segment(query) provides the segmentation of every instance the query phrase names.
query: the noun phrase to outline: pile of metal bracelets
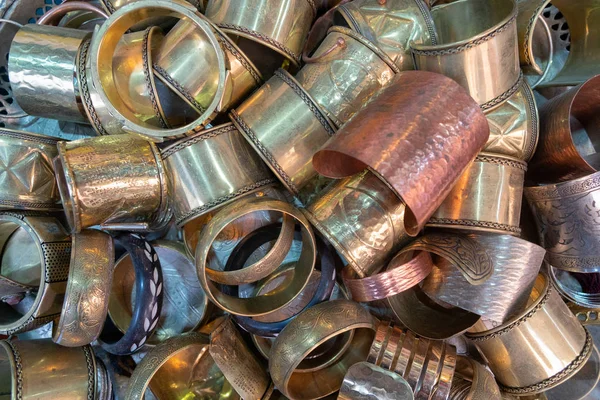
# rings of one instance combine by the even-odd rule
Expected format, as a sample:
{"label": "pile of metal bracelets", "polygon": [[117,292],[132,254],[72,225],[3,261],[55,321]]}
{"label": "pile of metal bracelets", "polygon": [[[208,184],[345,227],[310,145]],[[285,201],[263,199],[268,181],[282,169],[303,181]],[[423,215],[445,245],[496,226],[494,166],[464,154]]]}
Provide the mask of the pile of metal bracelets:
{"label": "pile of metal bracelets", "polygon": [[66,0],[0,0],[0,400],[342,399],[349,400],[600,400],[600,354],[594,343],[600,329],[600,74],[600,0]]}

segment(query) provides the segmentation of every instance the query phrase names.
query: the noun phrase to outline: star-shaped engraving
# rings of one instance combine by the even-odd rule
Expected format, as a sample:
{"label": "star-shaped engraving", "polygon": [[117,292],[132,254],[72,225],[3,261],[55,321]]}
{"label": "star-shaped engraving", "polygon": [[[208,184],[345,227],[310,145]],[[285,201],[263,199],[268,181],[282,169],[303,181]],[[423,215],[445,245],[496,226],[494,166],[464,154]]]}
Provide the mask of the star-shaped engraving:
{"label": "star-shaped engraving", "polygon": [[525,150],[524,145],[527,138],[528,121],[527,120],[527,112],[518,96],[514,96],[497,109],[489,113],[487,116],[490,129],[490,135],[484,150],[517,157],[523,156]]}
{"label": "star-shaped engraving", "polygon": [[53,170],[48,161],[39,150],[23,147],[18,148],[6,146],[0,147],[0,186],[7,188],[14,188],[17,192],[32,194],[47,194],[51,196],[55,195],[56,187]]}

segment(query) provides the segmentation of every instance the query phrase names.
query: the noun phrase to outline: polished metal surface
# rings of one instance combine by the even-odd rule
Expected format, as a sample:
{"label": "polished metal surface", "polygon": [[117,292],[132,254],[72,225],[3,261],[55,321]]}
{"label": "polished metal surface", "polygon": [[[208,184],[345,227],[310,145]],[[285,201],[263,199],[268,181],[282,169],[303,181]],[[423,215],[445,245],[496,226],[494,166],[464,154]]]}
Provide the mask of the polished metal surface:
{"label": "polished metal surface", "polygon": [[333,182],[319,193],[316,199],[303,210],[304,213],[314,227],[333,245],[359,277],[368,276],[378,271],[386,265],[400,248],[408,242],[410,238],[404,231],[404,220],[405,206],[389,187],[368,170],[354,176]]}
{"label": "polished metal surface", "polygon": [[[69,13],[78,12],[86,12],[102,19],[107,19],[108,15],[101,9],[92,4],[81,1],[69,1],[65,4],[61,4],[48,10],[43,16],[38,19],[37,24],[42,25],[58,25],[64,17],[66,17]],[[63,26],[78,28],[75,23],[76,18],[69,15],[69,21],[63,24]]]}
{"label": "polished metal surface", "polygon": [[0,179],[3,183],[2,190],[0,194],[0,209],[58,210],[62,208],[60,204],[60,196],[56,185],[52,160],[57,154],[56,143],[58,142],[55,138],[7,129],[0,129],[0,150],[3,155],[0,160]]}
{"label": "polished metal surface", "polygon": [[[500,390],[496,382],[493,374],[482,364],[469,357],[461,356],[457,356],[456,368],[451,390],[449,400],[501,400],[501,395]],[[461,385],[460,382],[465,382],[466,384]]]}
{"label": "polished metal surface", "polygon": [[300,189],[317,175],[312,162],[313,155],[320,149],[335,132],[334,125],[319,108],[316,103],[290,74],[279,69],[276,74],[235,110],[230,115],[234,124],[287,188],[294,194],[298,194]]}
{"label": "polished metal surface", "polygon": [[267,167],[240,133],[232,124],[228,123],[198,133],[176,142],[160,151],[166,167],[169,186],[169,191],[176,223],[180,227],[195,219],[266,185],[274,182],[274,178]]}
{"label": "polished metal surface", "polygon": [[121,230],[148,230],[157,229],[165,225],[171,217],[168,204],[166,179],[163,162],[155,145],[141,138],[131,135],[114,135],[79,140],[70,142],[59,142],[59,155],[54,161],[61,198],[71,230],[76,233],[85,228],[101,224],[107,228]]}
{"label": "polished metal surface", "polygon": [[450,79],[438,74],[419,71],[407,71],[401,73],[367,105],[348,122],[313,158],[313,165],[320,174],[333,178],[341,178],[356,174],[368,167],[382,179],[406,204],[404,223],[406,231],[410,236],[416,236],[447,195],[474,158],[488,140],[489,128],[487,120],[479,107],[461,86]]}
{"label": "polished metal surface", "polygon": [[20,29],[17,33],[11,45],[8,68],[11,85],[15,99],[25,112],[32,115],[69,121],[87,123],[77,85],[76,64],[82,43],[92,34],[88,32],[67,28],[29,24]]}
{"label": "polished metal surface", "polygon": [[470,0],[461,0],[435,7],[431,11],[437,33],[437,45],[415,44],[411,46],[417,69],[444,74],[453,79],[468,90],[469,94],[485,109],[491,109],[502,103],[518,81],[520,75],[516,17],[517,8],[514,0],[492,0],[488,1]]}
{"label": "polished metal surface", "polygon": [[344,378],[337,400],[414,400],[413,391],[404,378],[395,373],[367,362],[359,362],[350,367]]}
{"label": "polished metal surface", "polygon": [[399,70],[388,57],[365,37],[346,28],[336,26],[330,28],[326,37],[311,57],[311,61],[306,63],[296,76],[298,82],[325,112],[338,128],[346,122],[372,97],[382,88],[387,85]]}
{"label": "polished metal surface", "polygon": [[348,27],[368,38],[386,54],[390,57],[395,65],[401,70],[407,70],[416,69],[410,50],[411,43],[418,44],[437,44],[437,36],[430,12],[421,0],[389,0],[385,1],[373,0],[356,0],[341,5],[336,11]]}
{"label": "polished metal surface", "polygon": [[427,223],[427,227],[450,228],[466,230],[518,235],[520,231],[520,220],[524,181],[527,164],[517,159],[485,153],[479,153],[474,162],[470,164]]}
{"label": "polished metal surface", "polygon": [[596,209],[600,196],[600,171],[590,175],[577,179],[552,185],[525,187],[525,196],[532,210],[540,238],[540,243],[547,251],[546,259],[553,267],[575,272],[600,272],[600,242],[597,234],[598,228],[596,214]]}

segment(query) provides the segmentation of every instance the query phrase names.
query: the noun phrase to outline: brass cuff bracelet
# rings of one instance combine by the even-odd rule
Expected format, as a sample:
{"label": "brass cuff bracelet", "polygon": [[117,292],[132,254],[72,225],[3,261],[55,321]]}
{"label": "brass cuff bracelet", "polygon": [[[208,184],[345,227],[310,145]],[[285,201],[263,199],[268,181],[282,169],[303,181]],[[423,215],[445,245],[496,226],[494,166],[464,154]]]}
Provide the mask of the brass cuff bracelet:
{"label": "brass cuff bracelet", "polygon": [[315,101],[288,72],[279,69],[275,75],[260,88],[240,106],[231,112],[231,119],[234,124],[292,194],[298,194],[300,188],[308,183],[317,174],[312,165],[312,157],[335,133],[334,125],[321,110]]}
{"label": "brass cuff bracelet", "polygon": [[333,178],[341,178],[356,174],[368,167],[391,188],[407,206],[404,220],[406,232],[415,237],[452,189],[454,185],[489,138],[489,126],[487,120],[479,107],[461,86],[449,78],[434,73],[418,71],[407,71],[399,74],[370,102],[359,112],[320,150],[313,157],[314,168],[321,174]]}
{"label": "brass cuff bracelet", "polygon": [[[291,0],[284,2],[277,0],[245,0],[241,3],[231,0],[211,0],[206,8],[205,15],[225,32],[232,37],[245,52],[245,46],[243,42],[248,40],[259,44],[277,53],[296,65],[300,64],[300,54],[307,36],[317,12],[315,0]],[[261,52],[257,57],[273,58],[275,56]],[[282,60],[278,56],[279,66]]]}
{"label": "brass cuff bracelet", "polygon": [[581,177],[600,170],[600,160],[594,145],[600,133],[598,126],[598,113],[600,109],[596,104],[600,99],[600,76],[596,76],[582,84],[562,94],[551,99],[540,107],[540,140],[538,148],[530,164],[531,176],[535,181],[553,183]]}
{"label": "brass cuff bracelet", "polygon": [[[525,308],[533,285],[542,264],[545,252],[543,248],[525,240],[508,235],[486,234],[461,234],[461,237],[471,239],[490,256],[493,266],[493,271],[490,277],[475,285],[466,279],[462,270],[454,266],[453,258],[446,258],[442,255],[437,259],[433,270],[424,281],[422,287],[423,292],[433,299],[455,306],[480,315],[484,319],[499,325]],[[474,266],[481,268],[480,260],[472,259]],[[456,257],[466,258],[464,253],[457,252]],[[440,233],[440,242],[444,239]],[[510,253],[510,257],[505,256]]]}
{"label": "brass cuff bracelet", "polygon": [[24,213],[9,212],[0,213],[0,246],[2,250],[2,275],[19,282],[38,286],[32,303],[27,311],[19,313],[7,304],[0,302],[0,334],[9,335],[34,329],[54,320],[59,317],[67,283],[71,250],[71,240],[63,227],[55,217],[42,214],[35,216]]}
{"label": "brass cuff bracelet", "polygon": [[432,341],[415,336],[411,331],[404,331],[387,321],[380,321],[377,326],[376,334],[370,349],[367,361],[383,368],[394,372],[403,377],[414,391],[415,399],[446,400],[450,392],[456,364],[456,349],[447,343],[439,341]]}
{"label": "brass cuff bracelet", "polygon": [[70,17],[76,13],[87,13],[89,16],[89,20],[97,18],[104,19],[108,19],[108,14],[101,9],[92,4],[81,1],[69,1],[58,5],[45,12],[36,22],[39,25],[50,25],[55,26],[59,25],[66,27],[72,27],[78,29],[82,27],[78,26],[72,26],[76,20],[84,21],[84,18]]}
{"label": "brass cuff bracelet", "polygon": [[530,296],[531,301],[525,311],[503,324],[491,330],[475,333],[467,333],[466,336],[475,343],[485,356],[503,391],[519,395],[534,394],[550,389],[572,376],[583,366],[592,353],[593,347],[592,337],[571,312],[553,287],[545,274],[539,274]]}
{"label": "brass cuff bracelet", "polygon": [[326,37],[296,76],[297,81],[312,97],[338,128],[346,122],[374,95],[383,87],[387,85],[399,70],[389,57],[363,36],[347,28],[336,26],[330,28]]}
{"label": "brass cuff bracelet", "polygon": [[530,160],[534,154],[538,145],[539,129],[540,125],[537,107],[532,90],[527,83],[523,80],[514,94],[498,107],[486,113],[490,129],[490,136],[482,151],[496,155],[512,157],[524,161]]}
{"label": "brass cuff bracelet", "polygon": [[[3,158],[0,162],[1,173],[0,178],[4,181],[0,195],[0,209],[47,210],[61,210],[60,197],[56,183],[52,161],[57,154],[56,146],[58,139],[51,137],[6,129],[0,129],[0,149],[3,154]],[[7,175],[12,175],[17,179],[4,179]]]}
{"label": "brass cuff bracelet", "polygon": [[112,280],[114,264],[114,247],[112,237],[102,231],[92,230],[85,230],[73,236],[69,274],[61,315],[59,320],[53,324],[53,341],[63,346],[74,347],[90,344],[98,338],[102,330],[107,314],[108,302]]}
{"label": "brass cuff bracelet", "polygon": [[375,396],[380,400],[414,400],[413,390],[406,381],[400,375],[367,362],[359,362],[350,367],[345,376],[337,398],[339,400],[367,400]]}
{"label": "brass cuff bracelet", "polygon": [[[384,2],[377,0],[357,0],[340,5],[336,10],[334,22],[339,25],[346,25],[363,36],[368,38],[385,53],[400,70],[411,70],[416,68],[410,51],[410,43],[432,45],[437,44],[437,35],[430,12],[422,0],[388,0]],[[390,23],[380,23],[381,21],[390,21]],[[402,23],[391,22],[396,20]]]}
{"label": "brass cuff bracelet", "polygon": [[[282,201],[265,198],[252,198],[246,197],[219,210],[205,226],[197,244],[195,256],[197,271],[202,286],[210,300],[223,310],[235,315],[252,317],[268,314],[284,307],[292,301],[307,285],[316,260],[316,245],[315,238],[309,223],[300,211],[288,203]],[[248,298],[240,298],[228,295],[219,290],[211,280],[211,276],[207,272],[209,254],[217,237],[228,225],[239,218],[257,211],[276,211],[294,218],[301,226],[302,244],[302,250],[295,268],[293,281],[283,289],[275,293]],[[228,272],[221,271],[225,277]]]}
{"label": "brass cuff bracelet", "polygon": [[198,133],[175,142],[161,151],[166,168],[169,185],[169,192],[176,223],[180,227],[197,218],[215,209],[231,202],[274,181],[270,171],[234,126],[228,123]]}
{"label": "brass cuff bracelet", "polygon": [[577,304],[573,302],[566,302],[569,308],[577,318],[582,325],[600,325],[600,308],[595,308],[585,307]]}
{"label": "brass cuff bracelet", "polygon": [[507,157],[480,153],[472,164],[465,171],[427,223],[428,227],[448,228],[505,234],[519,235],[520,231],[520,220],[524,181],[527,164],[520,160]]}
{"label": "brass cuff bracelet", "polygon": [[266,370],[260,363],[256,356],[250,349],[239,332],[231,318],[227,318],[210,334],[210,344],[209,351],[216,364],[221,370],[224,376],[239,395],[245,400],[261,400],[269,388],[271,383]]}
{"label": "brass cuff bracelet", "polygon": [[562,183],[525,188],[525,196],[531,208],[539,233],[541,246],[545,248],[547,252],[546,259],[553,267],[581,273],[600,272],[600,238],[596,233],[598,228],[596,215],[597,201],[600,191],[600,171],[587,176]]}
{"label": "brass cuff bracelet", "polygon": [[[151,242],[160,262],[163,281],[163,300],[159,320],[153,335],[147,339],[146,344],[155,345],[177,335],[196,330],[200,327],[208,313],[208,300],[198,280],[193,260],[187,253],[183,244],[165,240]],[[134,311],[132,294],[135,289],[135,272],[130,255],[126,253],[115,263],[113,282],[108,305],[108,313],[115,326],[125,335],[132,320]]]}
{"label": "brass cuff bracelet", "polygon": [[[316,305],[301,313],[283,329],[274,342],[269,361],[269,370],[275,386],[284,396],[300,400],[304,399],[308,400],[321,398],[339,390],[341,386],[345,375],[350,366],[366,359],[376,328],[376,320],[367,310],[357,303],[347,300],[333,300]],[[354,330],[352,342],[346,351],[331,365],[318,371],[302,373],[301,371],[296,372],[296,368],[311,352],[330,339],[343,334]],[[306,339],[310,334],[310,340]]]}
{"label": "brass cuff bracelet", "polygon": [[77,74],[77,64],[82,48],[82,43],[90,37],[91,33],[79,30],[59,27],[29,24],[22,27],[17,33],[12,42],[9,54],[8,67],[11,87],[15,98],[21,108],[27,113],[36,116],[82,123],[88,122],[79,92],[80,78]]}
{"label": "brass cuff bracelet", "polygon": [[[302,211],[312,224],[336,249],[359,277],[369,276],[383,268],[400,248],[410,240],[409,236],[404,231],[404,220],[405,206],[385,183],[368,170],[357,175],[334,182],[319,193],[319,197]],[[350,215],[349,210],[354,210]]]}
{"label": "brass cuff bracelet", "polygon": [[[112,14],[119,9],[124,6],[132,2],[138,0],[99,0],[99,2],[103,8],[107,13]],[[208,0],[185,0],[189,3],[203,12],[203,11]]]}
{"label": "brass cuff bracelet", "polygon": [[142,400],[148,386],[154,395],[163,400],[173,400],[182,398],[200,396],[208,391],[214,392],[220,399],[239,400],[239,396],[232,390],[230,385],[216,365],[209,353],[209,337],[205,334],[193,332],[184,335],[173,337],[151,349],[137,366],[131,376],[125,398],[129,400]]}
{"label": "brass cuff bracelet", "polygon": [[412,51],[417,69],[443,74],[453,79],[466,89],[473,98],[485,111],[498,106],[515,91],[520,83],[520,74],[516,19],[517,8],[514,0],[495,0],[482,2],[478,0],[460,0],[451,3],[434,7],[431,12],[437,32],[437,45],[411,44]]}
{"label": "brass cuff bracelet", "polygon": [[496,382],[493,374],[482,364],[470,358],[458,355],[457,360],[455,373],[450,393],[449,400],[479,400],[483,399],[490,400],[500,400],[502,399],[500,390]]}
{"label": "brass cuff bracelet", "polygon": [[[555,268],[546,262],[546,270],[553,285],[563,298],[580,306],[592,308],[600,307],[600,293],[596,290],[586,290],[579,280],[574,277],[572,273],[567,270]],[[591,273],[590,277],[598,277],[597,272]]]}
{"label": "brass cuff bracelet", "polygon": [[12,399],[21,400],[54,400],[58,399],[81,400],[108,400],[112,398],[112,391],[104,392],[102,397],[99,385],[100,369],[106,374],[104,368],[99,365],[101,361],[97,360],[91,346],[68,348],[57,345],[49,339],[35,340],[20,340],[10,339],[0,341],[0,361],[2,381],[0,392]]}
{"label": "brass cuff bracelet", "polygon": [[[217,113],[225,87],[227,75],[225,56],[211,27],[193,6],[181,0],[173,1],[157,0],[150,2],[133,2],[122,7],[113,14],[108,19],[93,36],[88,48],[83,48],[79,71],[82,95],[90,121],[100,135],[112,134],[133,133],[157,142],[182,137],[203,129]],[[121,97],[114,77],[113,62],[113,55],[123,35],[135,24],[156,17],[173,17],[190,21],[201,32],[210,54],[208,69],[218,71],[215,77],[216,83],[214,90],[206,94],[207,98],[206,108],[194,121],[179,127],[167,129],[157,128],[140,120],[129,109]]]}
{"label": "brass cuff bracelet", "polygon": [[155,144],[133,135],[116,135],[77,140],[70,142],[58,142],[59,155],[54,162],[59,189],[66,215],[72,232],[77,233],[88,227],[100,225],[107,229],[118,230],[155,230],[167,224],[171,217],[167,195],[167,185],[163,162]]}

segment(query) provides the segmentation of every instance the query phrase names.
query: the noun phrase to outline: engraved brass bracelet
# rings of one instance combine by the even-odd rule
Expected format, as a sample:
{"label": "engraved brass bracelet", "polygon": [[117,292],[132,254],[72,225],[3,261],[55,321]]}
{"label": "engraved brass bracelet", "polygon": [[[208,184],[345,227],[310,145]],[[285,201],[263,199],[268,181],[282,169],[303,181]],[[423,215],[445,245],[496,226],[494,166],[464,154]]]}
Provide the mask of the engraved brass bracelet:
{"label": "engraved brass bracelet", "polygon": [[120,230],[152,230],[162,228],[171,219],[164,166],[157,148],[153,143],[132,135],[116,135],[77,140],[70,142],[58,142],[59,155],[54,161],[58,185],[66,215],[72,232],[77,233],[85,228],[100,224],[107,229]]}
{"label": "engraved brass bracelet", "polygon": [[292,194],[298,194],[300,188],[317,175],[312,164],[312,158],[315,153],[335,132],[334,125],[311,97],[289,73],[280,69],[276,74],[235,110],[231,111],[231,119],[234,124]]}
{"label": "engraved brass bracelet", "polygon": [[475,160],[465,171],[427,223],[427,227],[449,228],[476,231],[518,235],[520,231],[520,221],[523,187],[527,166],[525,162],[513,158],[480,153]]}
{"label": "engraved brass bracelet", "polygon": [[[479,151],[483,148],[489,137],[489,125],[480,108],[461,86],[452,80],[441,75],[422,71],[405,71],[397,75],[378,95],[358,113],[322,148],[313,157],[314,168],[321,174],[333,178],[341,178],[356,174],[368,167],[386,183],[406,205],[404,223],[407,234],[416,236],[447,195]],[[415,115],[427,115],[415,119]]]}
{"label": "engraved brass bracelet", "polygon": [[6,157],[0,162],[4,171],[0,175],[17,173],[18,178],[14,180],[3,180],[2,190],[0,194],[0,209],[49,210],[61,210],[60,197],[55,179],[52,161],[57,154],[56,146],[58,139],[46,136],[5,129],[0,129],[0,149]]}
{"label": "engraved brass bracelet", "polygon": [[431,12],[437,32],[437,45],[412,44],[411,46],[417,69],[439,73],[450,77],[467,89],[469,93],[485,111],[497,107],[516,91],[520,82],[520,75],[516,17],[517,9],[515,0],[495,0],[482,2],[477,0],[460,0],[450,3],[434,7]]}
{"label": "engraved brass bracelet", "polygon": [[467,337],[476,344],[485,356],[503,391],[519,395],[534,394],[550,389],[572,376],[583,366],[592,353],[593,347],[592,337],[587,330],[583,328],[553,287],[545,274],[540,274],[537,278],[530,297],[531,302],[525,311],[503,324],[491,330],[475,333],[467,333]]}
{"label": "engraved brass bracelet", "polygon": [[114,247],[112,237],[102,231],[90,230],[85,230],[73,236],[69,274],[65,296],[59,321],[53,325],[53,341],[64,346],[75,347],[89,344],[98,338],[101,332],[106,318],[114,265]]}

